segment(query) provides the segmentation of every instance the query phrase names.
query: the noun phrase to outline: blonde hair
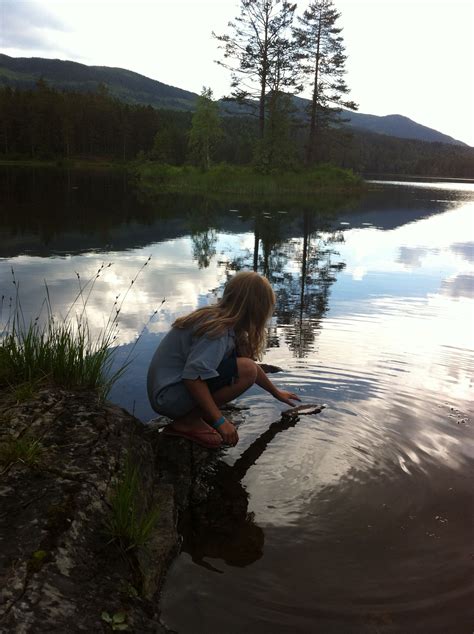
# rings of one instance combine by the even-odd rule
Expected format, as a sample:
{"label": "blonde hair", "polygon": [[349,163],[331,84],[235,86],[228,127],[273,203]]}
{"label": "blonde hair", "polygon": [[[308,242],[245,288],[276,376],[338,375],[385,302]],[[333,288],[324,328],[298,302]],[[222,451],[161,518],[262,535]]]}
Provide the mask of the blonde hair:
{"label": "blonde hair", "polygon": [[252,271],[238,273],[229,280],[225,286],[222,298],[216,304],[197,309],[188,315],[177,319],[172,326],[178,328],[187,328],[194,327],[196,336],[218,337],[231,327],[236,331],[237,345],[240,354],[255,359],[260,359],[265,349],[266,337],[266,324],[273,311],[275,303],[275,294],[268,280],[264,277]]}

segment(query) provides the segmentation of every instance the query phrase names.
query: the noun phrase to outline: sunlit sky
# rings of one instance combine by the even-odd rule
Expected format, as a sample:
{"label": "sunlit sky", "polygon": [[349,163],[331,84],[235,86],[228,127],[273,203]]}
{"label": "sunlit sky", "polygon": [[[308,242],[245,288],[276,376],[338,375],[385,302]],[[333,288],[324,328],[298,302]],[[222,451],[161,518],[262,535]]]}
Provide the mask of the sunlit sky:
{"label": "sunlit sky", "polygon": [[[237,15],[240,3],[236,0],[41,0],[0,0],[0,52],[17,57],[37,56],[72,60],[91,65],[102,65],[126,68],[171,85],[197,92],[205,85],[213,88],[215,98],[229,93],[230,73],[213,62],[221,56],[211,31],[221,34],[227,31],[226,23]],[[348,55],[346,80],[351,89],[351,98],[358,102],[361,112],[379,115],[401,114],[474,146],[474,0],[333,0],[341,15],[340,21]],[[308,5],[308,0],[298,2],[298,13],[302,12]]]}

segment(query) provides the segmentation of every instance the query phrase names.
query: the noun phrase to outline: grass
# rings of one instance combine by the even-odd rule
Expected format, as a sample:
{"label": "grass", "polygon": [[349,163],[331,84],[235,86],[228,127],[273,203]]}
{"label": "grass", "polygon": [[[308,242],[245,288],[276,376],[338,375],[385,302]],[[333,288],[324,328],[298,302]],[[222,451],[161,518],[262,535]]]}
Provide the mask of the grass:
{"label": "grass", "polygon": [[147,510],[142,483],[137,465],[133,464],[130,458],[128,457],[122,474],[112,494],[109,517],[106,523],[106,532],[110,539],[118,542],[121,548],[126,551],[145,545],[152,533],[158,519],[159,509],[155,506]]}
{"label": "grass", "polygon": [[23,403],[34,399],[37,393],[38,389],[38,385],[34,382],[26,382],[12,387],[11,394],[16,403]]}
{"label": "grass", "polygon": [[7,468],[16,462],[20,462],[28,466],[35,466],[39,464],[44,451],[43,445],[36,439],[25,436],[18,438],[11,438],[0,445],[0,465]]}
{"label": "grass", "polygon": [[19,295],[19,286],[12,269],[13,282],[17,295],[10,301],[7,320],[0,332],[0,387],[10,387],[16,400],[25,400],[32,394],[33,388],[45,384],[68,388],[96,390],[104,399],[113,385],[124,373],[131,361],[131,353],[119,368],[112,371],[119,319],[125,299],[143,269],[149,262],[150,257],[140,269],[122,297],[117,296],[105,326],[97,335],[93,335],[89,327],[87,316],[87,305],[99,277],[111,264],[101,266],[94,277],[83,284],[77,273],[79,288],[76,296],[64,317],[59,319],[54,313],[47,285],[45,285],[45,299],[39,315],[27,323],[24,317]]}
{"label": "grass", "polygon": [[362,179],[349,170],[327,165],[320,165],[314,168],[291,171],[273,171],[269,173],[261,173],[249,167],[220,164],[205,172],[193,166],[180,167],[150,162],[136,164],[135,172],[144,188],[165,192],[220,193],[258,195],[279,195],[287,193],[309,194],[324,191],[348,190],[361,188],[363,183]]}

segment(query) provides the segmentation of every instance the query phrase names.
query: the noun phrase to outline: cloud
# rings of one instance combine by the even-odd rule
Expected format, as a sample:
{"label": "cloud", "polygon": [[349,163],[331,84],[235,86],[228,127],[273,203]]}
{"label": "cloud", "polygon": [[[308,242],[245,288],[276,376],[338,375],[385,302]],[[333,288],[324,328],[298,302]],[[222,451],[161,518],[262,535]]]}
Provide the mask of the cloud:
{"label": "cloud", "polygon": [[474,298],[474,274],[470,273],[460,274],[448,279],[444,280],[441,289],[442,293],[455,298],[465,297],[470,298]]}
{"label": "cloud", "polygon": [[401,246],[399,250],[399,256],[397,262],[401,263],[408,267],[413,268],[419,268],[422,264],[422,259],[426,257],[429,254],[433,253],[435,254],[439,252],[439,250],[435,248],[419,247],[413,247]]}
{"label": "cloud", "polygon": [[470,263],[474,263],[474,242],[466,242],[462,243],[456,243],[451,246],[451,251],[462,257]]}
{"label": "cloud", "polygon": [[2,48],[49,50],[56,48],[56,44],[49,40],[48,31],[59,31],[63,32],[68,30],[65,24],[51,13],[36,3],[28,0],[0,0],[0,44]]}

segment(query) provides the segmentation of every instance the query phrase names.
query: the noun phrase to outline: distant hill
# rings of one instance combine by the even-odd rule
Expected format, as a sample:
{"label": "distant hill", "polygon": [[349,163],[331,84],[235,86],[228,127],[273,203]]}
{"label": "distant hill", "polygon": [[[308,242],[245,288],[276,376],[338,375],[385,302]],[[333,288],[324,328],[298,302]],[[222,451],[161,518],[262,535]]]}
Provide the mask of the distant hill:
{"label": "distant hill", "polygon": [[[38,79],[43,78],[56,89],[85,92],[95,92],[100,85],[105,85],[112,95],[127,103],[149,105],[159,108],[193,111],[198,94],[171,86],[125,69],[100,66],[89,66],[75,62],[55,59],[35,58],[14,58],[0,53],[0,85],[16,87],[22,89],[34,88]],[[394,137],[432,142],[438,142],[466,147],[466,144],[440,132],[417,123],[408,118],[398,114],[383,116],[344,111],[343,115],[351,127]],[[295,97],[298,107],[302,110],[309,100]],[[238,112],[234,105],[233,111]]]}
{"label": "distant hill", "polygon": [[194,110],[197,94],[168,85],[131,71],[119,68],[96,66],[89,66],[75,62],[55,59],[35,58],[13,58],[0,53],[0,85],[6,85],[22,89],[29,89],[34,88],[38,79],[42,78],[55,88],[64,90],[84,92],[95,92],[100,85],[105,85],[111,94],[126,103],[151,105],[157,108],[188,110]]}
{"label": "distant hill", "polygon": [[348,125],[358,129],[401,138],[421,140],[431,142],[439,142],[469,147],[464,143],[429,127],[422,125],[404,116],[396,114],[381,116],[364,114],[357,112],[351,112],[344,110],[344,118],[349,120]]}

